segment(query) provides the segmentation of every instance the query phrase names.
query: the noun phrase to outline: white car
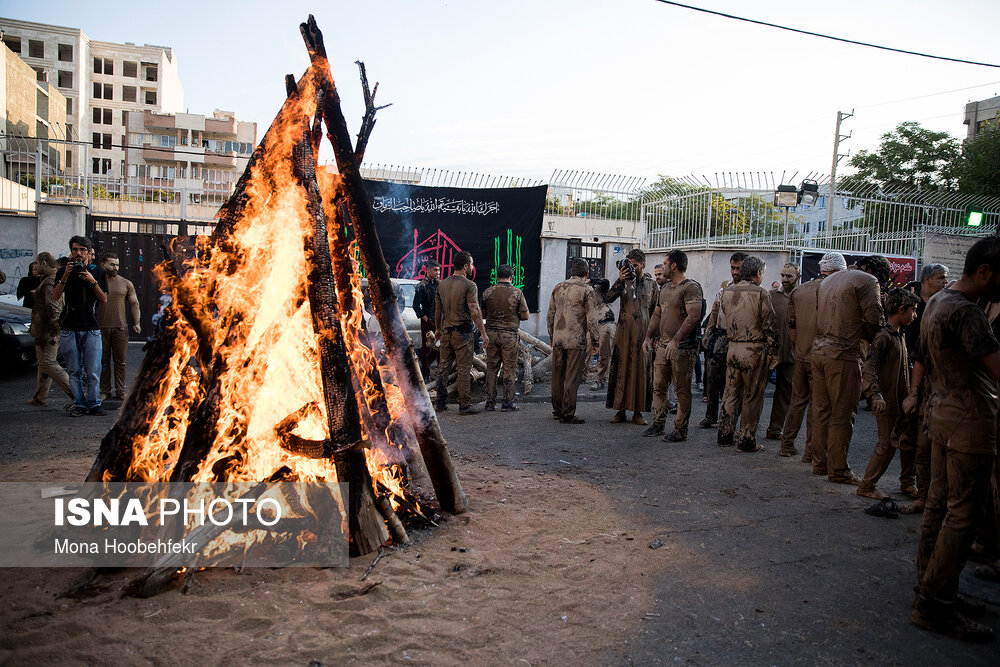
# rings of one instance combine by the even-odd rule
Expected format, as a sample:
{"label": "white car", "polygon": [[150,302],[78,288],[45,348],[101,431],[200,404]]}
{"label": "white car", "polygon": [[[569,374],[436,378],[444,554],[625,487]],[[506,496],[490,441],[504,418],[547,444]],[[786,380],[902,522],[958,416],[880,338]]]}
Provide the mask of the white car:
{"label": "white car", "polygon": [[[422,346],[420,321],[413,308],[413,302],[417,285],[419,281],[411,279],[403,279],[391,278],[398,302],[403,305],[402,314],[404,325],[416,349]],[[366,307],[366,314],[367,318],[366,329],[370,335],[378,334],[377,340],[381,341],[381,329],[370,308]],[[370,302],[367,279],[362,279],[361,284],[362,291],[366,298],[366,304]]]}

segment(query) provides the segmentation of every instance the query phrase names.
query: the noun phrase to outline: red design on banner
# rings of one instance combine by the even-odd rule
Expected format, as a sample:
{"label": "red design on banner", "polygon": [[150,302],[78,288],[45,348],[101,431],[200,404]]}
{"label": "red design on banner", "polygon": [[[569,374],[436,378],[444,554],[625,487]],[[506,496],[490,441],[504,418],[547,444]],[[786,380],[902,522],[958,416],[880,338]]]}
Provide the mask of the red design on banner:
{"label": "red design on banner", "polygon": [[910,282],[916,279],[916,259],[911,257],[885,256],[890,265],[891,271],[888,288],[903,287]]}
{"label": "red design on banner", "polygon": [[[420,242],[418,229],[413,231],[413,248],[398,261],[395,268],[396,278],[413,279],[419,279],[424,276],[423,267],[428,260],[435,260],[441,264],[441,280],[451,275],[453,267],[454,255],[463,250],[444,233],[439,228],[435,233]],[[470,279],[475,279],[475,271]]]}

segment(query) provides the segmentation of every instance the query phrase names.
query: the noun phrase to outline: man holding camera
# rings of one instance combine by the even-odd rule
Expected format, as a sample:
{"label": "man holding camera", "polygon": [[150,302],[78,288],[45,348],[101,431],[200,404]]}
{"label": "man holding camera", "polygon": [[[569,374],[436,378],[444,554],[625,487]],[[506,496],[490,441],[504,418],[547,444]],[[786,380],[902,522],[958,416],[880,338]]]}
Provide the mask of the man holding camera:
{"label": "man holding camera", "polygon": [[651,390],[647,364],[647,355],[643,345],[651,314],[656,304],[657,286],[652,276],[644,272],[646,259],[644,253],[637,248],[630,251],[624,260],[618,261],[619,277],[608,291],[606,302],[611,303],[621,298],[620,310],[612,355],[606,406],[617,411],[610,423],[620,423],[626,421],[628,409],[633,411],[632,423],[640,425],[647,424],[641,413],[649,408],[651,401]]}
{"label": "man holding camera", "polygon": [[65,306],[60,339],[60,350],[65,360],[75,403],[70,412],[71,416],[107,414],[102,407],[99,392],[102,351],[102,338],[96,311],[97,303],[107,303],[108,284],[104,271],[98,267],[90,268],[88,264],[93,247],[91,240],[82,236],[72,236],[69,245],[71,252],[69,262],[56,273],[56,285],[52,293],[52,299],[57,300],[65,295]]}

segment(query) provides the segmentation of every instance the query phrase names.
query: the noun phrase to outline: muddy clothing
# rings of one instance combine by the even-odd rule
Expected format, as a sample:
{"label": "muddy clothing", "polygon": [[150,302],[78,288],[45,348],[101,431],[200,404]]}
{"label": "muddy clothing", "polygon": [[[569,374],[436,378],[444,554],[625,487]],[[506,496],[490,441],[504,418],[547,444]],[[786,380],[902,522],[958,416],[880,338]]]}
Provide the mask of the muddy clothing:
{"label": "muddy clothing", "polygon": [[619,411],[630,410],[636,412],[649,411],[652,395],[648,360],[643,345],[650,318],[656,304],[654,300],[658,290],[655,280],[646,272],[641,280],[625,283],[618,278],[605,296],[608,303],[621,299],[619,315],[611,360],[606,407]]}
{"label": "muddy clothing", "polygon": [[60,335],[59,320],[64,304],[63,298],[56,300],[52,299],[52,292],[55,286],[54,276],[49,276],[42,279],[35,291],[32,307],[32,317],[29,332],[35,339],[35,347],[37,362],[37,372],[36,389],[33,398],[37,403],[45,403],[53,380],[72,399],[73,393],[69,383],[69,375],[57,361]]}
{"label": "muddy clothing", "polygon": [[528,313],[528,306],[521,290],[506,283],[498,283],[486,289],[483,294],[483,313],[487,332],[496,331],[503,331],[516,332],[520,326],[520,313]]}
{"label": "muddy clothing", "polygon": [[[995,427],[997,412],[997,383],[980,358],[1000,349],[983,311],[960,291],[944,289],[929,300],[921,331],[920,346],[925,367],[925,376],[930,382],[931,440],[947,439],[949,449],[971,454],[995,454]],[[970,437],[956,437],[966,433]]]}
{"label": "muddy clothing", "polygon": [[[741,450],[756,450],[756,432],[763,404],[768,372],[768,360],[776,351],[774,312],[768,291],[750,280],[744,280],[723,291],[720,308],[720,320],[724,320],[729,341],[727,357],[726,384],[722,400],[722,413],[719,419],[718,444],[728,446],[735,443]],[[737,419],[740,423],[736,429]]]}
{"label": "muddy clothing", "polygon": [[592,297],[598,314],[598,320],[599,342],[597,348],[588,348],[586,358],[589,362],[594,354],[598,354],[598,365],[591,372],[596,372],[595,382],[603,384],[607,381],[610,363],[613,340],[616,332],[614,313],[610,306],[604,300],[603,293],[595,290]]}
{"label": "muddy clothing", "polygon": [[485,322],[489,340],[486,351],[487,357],[487,368],[485,382],[486,401],[488,405],[494,404],[496,396],[496,379],[502,363],[503,372],[504,404],[512,404],[515,396],[514,385],[517,372],[518,342],[518,331],[520,324],[520,314],[529,312],[522,291],[507,283],[498,283],[484,290],[483,299]]}
{"label": "muddy clothing", "polygon": [[475,283],[462,276],[454,274],[440,283],[435,298],[435,315],[437,335],[440,341],[437,388],[437,404],[439,408],[445,407],[447,402],[447,380],[451,370],[452,360],[456,362],[458,399],[460,407],[471,405],[471,373],[474,341],[472,320],[468,304],[476,302],[478,293]]}
{"label": "muddy clothing", "polygon": [[726,360],[728,349],[728,340],[726,336],[724,323],[719,323],[719,311],[721,303],[721,296],[724,289],[733,283],[726,281],[716,293],[709,316],[706,320],[703,344],[705,355],[704,393],[707,398],[706,419],[714,424],[718,419],[719,403],[725,386]]}
{"label": "muddy clothing", "polygon": [[815,474],[826,474],[831,481],[842,482],[850,480],[853,476],[847,458],[862,387],[861,381],[862,342],[871,340],[885,323],[878,283],[874,277],[860,270],[841,270],[825,278],[819,287],[815,339],[812,349],[813,403],[815,410],[816,437],[813,454],[813,470]]}
{"label": "muddy clothing", "polygon": [[772,305],[775,313],[775,332],[777,343],[778,364],[775,370],[775,389],[767,432],[767,437],[774,439],[781,437],[782,429],[791,400],[794,377],[794,354],[789,334],[788,321],[787,317],[790,304],[790,296],[779,289],[771,289],[770,293]]}
{"label": "muddy clothing", "polygon": [[812,461],[815,439],[815,408],[810,406],[813,386],[810,353],[815,338],[818,303],[818,292],[821,281],[826,277],[822,274],[816,278],[800,285],[791,293],[787,311],[787,327],[795,330],[795,341],[793,347],[795,366],[793,373],[792,396],[782,429],[781,451],[793,454],[796,450],[794,444],[800,430],[802,421],[808,407],[806,419],[806,442],[803,461]]}
{"label": "muddy clothing", "polygon": [[821,282],[818,292],[816,335],[812,350],[813,354],[835,359],[853,360],[859,363],[863,359],[861,341],[871,341],[885,322],[878,283],[875,277],[862,271],[849,269],[836,272]]}
{"label": "muddy clothing", "polygon": [[[435,297],[440,280],[424,277],[416,287],[413,302],[414,311],[420,321],[421,333],[418,356],[421,372],[424,378],[430,378],[430,365],[438,358],[438,352],[433,340],[429,343],[427,334],[435,331]],[[429,320],[424,321],[425,315]]]}
{"label": "muddy clothing", "polygon": [[468,304],[477,302],[478,291],[475,283],[464,276],[453,274],[439,284],[435,297],[434,315],[437,330],[441,331],[451,328],[472,332],[473,324]]}
{"label": "muddy clothing", "polygon": [[697,323],[692,331],[679,345],[672,356],[668,357],[667,345],[672,342],[690,312],[700,320],[703,294],[700,284],[693,280],[686,279],[677,285],[669,282],[660,289],[657,305],[650,321],[646,335],[657,338],[653,372],[653,423],[662,426],[666,421],[668,389],[672,381],[675,388],[678,406],[673,430],[686,435],[690,417],[692,400],[691,383],[697,350]]}
{"label": "muddy clothing", "polygon": [[901,474],[900,487],[912,485],[914,481],[914,450],[910,447],[902,449],[902,440],[905,433],[905,426],[900,420],[902,413],[902,402],[909,390],[909,366],[905,341],[905,333],[886,326],[877,333],[862,367],[862,379],[863,393],[871,398],[878,394],[885,400],[886,406],[883,414],[875,415],[878,432],[878,441],[864,473],[861,489],[874,490],[877,483],[888,468],[896,449],[900,449]]}
{"label": "muddy clothing", "polygon": [[559,420],[572,419],[575,415],[578,388],[583,375],[588,345],[595,346],[599,343],[597,325],[598,313],[592,296],[593,290],[582,277],[574,276],[556,285],[553,290],[547,315],[547,327],[553,350],[551,397],[553,415]]}
{"label": "muddy clothing", "polygon": [[102,351],[100,393],[105,396],[112,395],[112,389],[117,397],[124,399],[127,373],[126,360],[129,337],[129,327],[126,311],[127,307],[138,309],[138,301],[133,283],[119,275],[108,279],[107,303],[98,304],[98,318],[100,323],[102,339]]}
{"label": "muddy clothing", "polygon": [[926,301],[921,297],[920,302],[917,306],[916,311],[917,315],[915,320],[909,325],[904,327],[906,346],[912,363],[915,351],[919,342],[920,330],[920,326],[926,306]]}

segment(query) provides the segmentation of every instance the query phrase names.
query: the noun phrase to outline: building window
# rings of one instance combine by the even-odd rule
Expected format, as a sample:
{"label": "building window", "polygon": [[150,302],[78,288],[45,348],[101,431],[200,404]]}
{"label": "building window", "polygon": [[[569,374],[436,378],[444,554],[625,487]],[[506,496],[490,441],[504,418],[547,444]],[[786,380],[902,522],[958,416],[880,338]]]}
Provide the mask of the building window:
{"label": "building window", "polygon": [[93,60],[93,70],[95,74],[101,74],[103,71],[103,59],[96,57]]}
{"label": "building window", "polygon": [[66,134],[65,138],[68,140],[72,140],[74,136],[74,126],[70,124],[66,124]]}
{"label": "building window", "polygon": [[99,149],[101,148],[110,150],[112,147],[112,141],[111,134],[103,133],[95,133],[92,134],[92,146]]}
{"label": "building window", "polygon": [[176,146],[176,136],[170,135],[159,135],[159,143],[161,147],[167,147],[172,148]]}
{"label": "building window", "polygon": [[111,160],[106,158],[92,158],[92,174],[100,174],[107,175],[111,170]]}
{"label": "building window", "polygon": [[128,102],[136,102],[136,93],[137,89],[133,86],[122,86],[122,100]]}
{"label": "building window", "polygon": [[73,62],[73,46],[69,44],[58,44],[58,60],[65,62]]}
{"label": "building window", "polygon": [[156,91],[144,91],[144,98],[145,104],[150,105],[156,105],[157,101],[156,95]]}
{"label": "building window", "polygon": [[44,58],[44,42],[39,40],[29,40],[29,57],[38,58]]}
{"label": "building window", "polygon": [[21,52],[21,38],[14,36],[5,36],[3,37],[3,41],[6,45],[12,52],[20,54]]}
{"label": "building window", "polygon": [[66,116],[73,116],[73,98],[66,98]]}
{"label": "building window", "polygon": [[47,75],[44,68],[38,67],[39,68],[34,68],[36,72],[36,81],[43,82],[47,81]]}
{"label": "building window", "polygon": [[136,78],[138,77],[138,63],[129,61],[123,61],[123,76],[127,77]]}
{"label": "building window", "polygon": [[113,84],[103,84],[104,94],[104,99],[109,100],[113,100]]}
{"label": "building window", "polygon": [[114,75],[114,61],[111,59],[104,59],[104,75]]}
{"label": "building window", "polygon": [[67,71],[60,70],[58,73],[58,86],[61,88],[73,88],[73,74],[71,71]]}
{"label": "building window", "polygon": [[158,79],[158,69],[156,65],[147,65],[145,71],[146,75],[145,80],[151,82],[156,82]]}
{"label": "building window", "polygon": [[73,155],[71,150],[67,149],[65,152],[65,168],[68,170],[72,168],[72,163]]}

